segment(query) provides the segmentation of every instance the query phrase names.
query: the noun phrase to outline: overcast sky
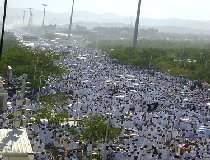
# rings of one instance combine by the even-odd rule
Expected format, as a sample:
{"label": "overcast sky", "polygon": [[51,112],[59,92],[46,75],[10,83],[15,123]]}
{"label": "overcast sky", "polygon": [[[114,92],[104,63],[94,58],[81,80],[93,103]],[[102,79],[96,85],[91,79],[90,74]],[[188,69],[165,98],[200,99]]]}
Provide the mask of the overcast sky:
{"label": "overcast sky", "polygon": [[[162,19],[169,18],[194,19],[199,20],[210,20],[210,0],[142,0],[141,17],[152,18]],[[136,12],[137,8],[138,0],[75,0],[75,11],[90,11],[96,13],[113,13],[124,16],[136,16]],[[47,11],[56,12],[69,12],[71,9],[72,0],[8,0],[8,7],[13,8],[28,8],[30,7],[38,9],[42,9],[41,3],[45,3],[48,4]],[[0,0],[0,5],[2,8],[4,0]]]}

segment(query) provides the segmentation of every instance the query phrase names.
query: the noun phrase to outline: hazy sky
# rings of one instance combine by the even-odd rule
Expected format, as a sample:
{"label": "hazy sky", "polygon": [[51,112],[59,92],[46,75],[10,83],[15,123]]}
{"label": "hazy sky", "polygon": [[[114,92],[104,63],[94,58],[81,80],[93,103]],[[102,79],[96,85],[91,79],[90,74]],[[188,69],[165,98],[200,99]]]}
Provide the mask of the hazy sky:
{"label": "hazy sky", "polygon": [[[195,19],[206,20],[210,20],[210,0],[142,0],[142,4],[141,17],[154,18],[162,19],[169,18]],[[75,0],[75,11],[90,11],[96,13],[114,13],[119,15],[128,16],[136,16],[136,12],[137,8],[138,0]],[[8,7],[13,8],[28,8],[30,7],[38,9],[42,9],[41,3],[45,3],[48,4],[47,11],[60,12],[69,12],[71,9],[72,0],[8,0]],[[0,6],[3,6],[3,1],[5,0],[0,0]]]}

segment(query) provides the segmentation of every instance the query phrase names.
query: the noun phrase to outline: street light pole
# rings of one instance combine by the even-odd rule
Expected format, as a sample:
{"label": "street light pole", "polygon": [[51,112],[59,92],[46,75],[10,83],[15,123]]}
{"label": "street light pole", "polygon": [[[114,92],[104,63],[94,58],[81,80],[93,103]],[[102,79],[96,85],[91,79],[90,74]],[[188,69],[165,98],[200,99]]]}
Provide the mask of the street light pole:
{"label": "street light pole", "polygon": [[[106,147],[108,139],[109,130],[110,126],[111,117],[110,112],[111,114],[111,107],[113,103],[113,97],[111,97],[111,104],[110,108],[107,108],[106,106],[106,111],[108,111],[108,120],[106,128],[106,131],[104,144],[103,159],[103,160],[107,160]],[[110,75],[109,76],[110,78]]]}
{"label": "street light pole", "polygon": [[138,36],[139,22],[140,12],[141,4],[142,0],[139,0],[138,5],[137,13],[135,25],[134,31],[133,42],[133,48],[136,48],[137,44]]}
{"label": "street light pole", "polygon": [[32,10],[34,8],[29,8],[30,12],[29,23],[28,22],[28,27],[32,27],[32,15],[33,17]]}
{"label": "street light pole", "polygon": [[108,137],[109,132],[108,134],[110,123],[110,110],[109,112],[109,116],[106,129],[106,132],[104,146],[104,150],[103,154],[104,152],[103,159],[103,160],[107,160],[106,148]]}
{"label": "street light pole", "polygon": [[72,9],[70,19],[69,29],[68,33],[68,37],[70,37],[70,34],[72,26],[73,15],[74,9],[74,0],[73,0],[72,7]]}
{"label": "street light pole", "polygon": [[41,69],[41,74],[39,78],[39,90],[37,98],[37,102],[41,101],[40,100],[40,96],[41,88],[41,81],[42,75],[42,71]]}
{"label": "street light pole", "polygon": [[46,16],[45,8],[47,5],[46,4],[42,4],[44,8],[43,21],[42,25],[44,28],[45,22],[45,14]]}
{"label": "street light pole", "polygon": [[23,27],[24,25],[25,19],[25,15],[26,11],[23,11]]}
{"label": "street light pole", "polygon": [[74,127],[76,124],[76,122],[78,118],[77,112],[79,103],[78,105],[79,97],[77,94],[77,102],[75,110],[76,117],[75,115],[74,120]]}
{"label": "street light pole", "polygon": [[0,45],[0,57],[1,59],[3,48],[3,42],[4,34],[4,30],[6,18],[7,4],[7,0],[5,0],[4,3],[4,12],[3,17],[2,30],[1,38]]}

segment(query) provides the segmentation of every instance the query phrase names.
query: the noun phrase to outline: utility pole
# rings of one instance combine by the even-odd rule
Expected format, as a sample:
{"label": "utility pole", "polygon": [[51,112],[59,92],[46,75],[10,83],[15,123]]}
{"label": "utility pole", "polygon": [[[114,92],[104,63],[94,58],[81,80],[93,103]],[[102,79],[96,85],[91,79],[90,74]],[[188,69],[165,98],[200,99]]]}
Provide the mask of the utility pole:
{"label": "utility pole", "polygon": [[45,14],[46,16],[45,7],[48,5],[46,4],[42,4],[44,8],[43,20],[42,27],[44,27],[45,23]]}
{"label": "utility pole", "polygon": [[24,9],[23,14],[23,27],[24,25],[25,19],[25,15],[26,11]]}
{"label": "utility pole", "polygon": [[4,31],[5,24],[6,18],[7,4],[7,0],[5,0],[4,3],[4,10],[3,17],[2,30],[1,36],[0,47],[0,60],[1,58],[3,49],[3,45]]}
{"label": "utility pole", "polygon": [[68,33],[68,37],[70,37],[71,30],[72,26],[73,15],[74,9],[74,0],[73,0],[72,7],[72,9],[70,19],[69,29]]}

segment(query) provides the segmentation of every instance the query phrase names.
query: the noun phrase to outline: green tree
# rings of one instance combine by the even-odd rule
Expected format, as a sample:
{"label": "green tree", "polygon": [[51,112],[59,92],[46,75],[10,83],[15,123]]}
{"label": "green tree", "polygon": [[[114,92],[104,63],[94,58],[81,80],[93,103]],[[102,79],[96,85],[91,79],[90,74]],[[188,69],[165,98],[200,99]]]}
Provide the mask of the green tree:
{"label": "green tree", "polygon": [[65,110],[61,112],[54,112],[51,110],[46,109],[48,108],[44,108],[42,109],[37,110],[39,111],[34,112],[31,119],[32,119],[31,122],[34,123],[40,124],[41,123],[41,119],[47,119],[48,123],[51,125],[59,125],[64,122],[67,121],[68,121],[68,111]]}
{"label": "green tree", "polygon": [[57,74],[61,74],[63,73],[67,70],[60,65],[55,64],[61,57],[61,55],[47,51],[36,51],[22,47],[21,45],[14,41],[15,37],[10,33],[6,33],[5,36],[4,54],[3,54],[1,59],[0,60],[1,67],[0,68],[0,74],[4,75],[6,77],[7,66],[11,66],[13,69],[13,74],[18,77],[24,74],[27,74],[28,76],[27,80],[31,83],[30,87],[34,89],[38,89],[40,85],[40,78],[41,80],[41,87],[44,83],[44,80],[51,74],[49,73]]}
{"label": "green tree", "polygon": [[[77,128],[73,127],[70,128],[69,131],[72,135],[82,140],[86,140],[87,141],[96,143],[99,142],[104,142],[105,140],[106,133],[107,129],[107,123],[109,123],[108,134],[107,138],[108,140],[112,140],[116,138],[121,132],[122,131],[122,127],[120,127],[118,128],[113,126],[113,124],[111,124],[109,119],[107,116],[105,117],[99,114],[90,114],[85,117],[85,118],[78,122]],[[81,130],[77,129],[80,128],[81,128]]]}
{"label": "green tree", "polygon": [[110,59],[116,59],[124,64],[130,64],[139,66],[142,68],[155,68],[171,74],[177,76],[177,75],[181,75],[185,76],[191,80],[204,80],[208,82],[210,81],[210,69],[209,71],[210,63],[210,53],[209,49],[195,48],[136,48],[117,46],[112,46],[112,50],[108,51]]}
{"label": "green tree", "polygon": [[65,93],[55,93],[57,94],[42,95],[41,94],[40,99],[41,103],[48,105],[64,105],[66,103],[66,99],[67,99],[69,95]]}

